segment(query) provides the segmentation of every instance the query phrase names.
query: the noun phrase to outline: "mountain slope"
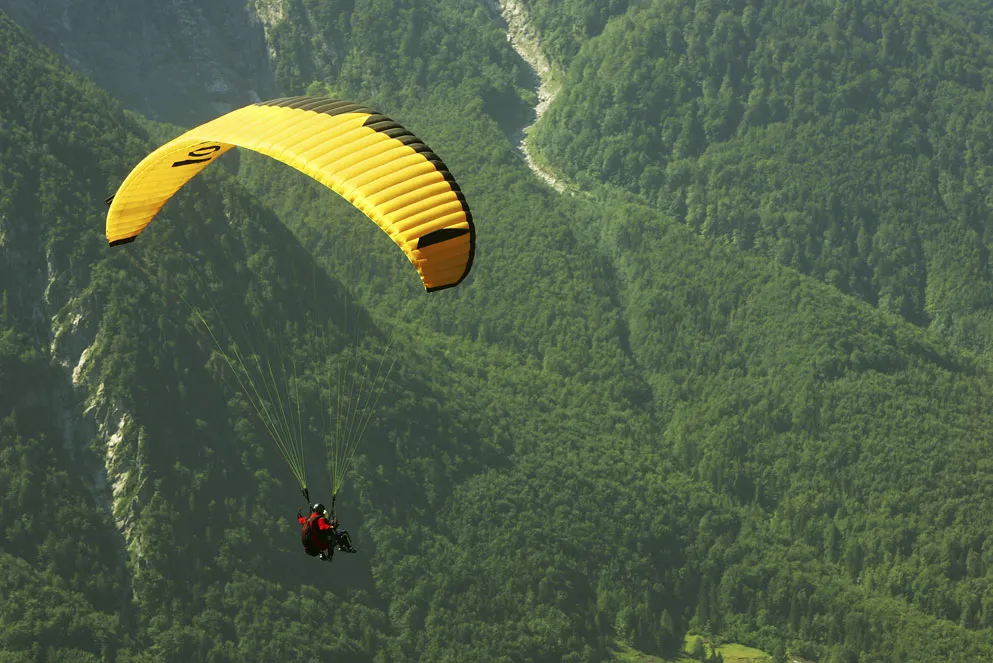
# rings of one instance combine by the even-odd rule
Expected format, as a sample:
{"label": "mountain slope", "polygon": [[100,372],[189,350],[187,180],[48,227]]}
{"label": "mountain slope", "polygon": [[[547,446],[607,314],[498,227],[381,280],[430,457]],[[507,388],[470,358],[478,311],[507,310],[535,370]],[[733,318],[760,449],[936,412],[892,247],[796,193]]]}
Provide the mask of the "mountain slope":
{"label": "mountain slope", "polygon": [[920,325],[926,325],[971,348],[985,351],[988,341],[989,272],[986,258],[989,212],[985,200],[990,120],[986,100],[991,43],[936,6],[905,2],[859,2],[841,6],[818,2],[744,3],[731,7],[660,0],[635,6],[608,22],[602,33],[583,41],[564,78],[561,95],[535,130],[534,144],[559,171],[588,185],[605,181],[635,192],[703,234],[788,265]]}
{"label": "mountain slope", "polygon": [[[256,100],[275,96],[274,74],[269,68],[265,29],[273,3],[262,1],[252,3],[224,0],[204,5],[182,1],[107,3],[97,0],[0,0],[0,9],[31,32],[40,41],[121,100],[125,106],[153,118],[182,122],[205,121],[217,114]],[[119,57],[123,49],[129,57]]]}

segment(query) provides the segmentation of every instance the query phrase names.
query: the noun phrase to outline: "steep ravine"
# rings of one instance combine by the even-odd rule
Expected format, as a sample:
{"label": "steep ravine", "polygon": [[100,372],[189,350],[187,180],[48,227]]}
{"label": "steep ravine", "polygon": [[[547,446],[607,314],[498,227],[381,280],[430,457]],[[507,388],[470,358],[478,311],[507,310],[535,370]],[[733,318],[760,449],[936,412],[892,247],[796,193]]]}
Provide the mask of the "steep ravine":
{"label": "steep ravine", "polygon": [[526,8],[517,0],[489,0],[490,6],[499,11],[507,27],[508,39],[512,46],[531,68],[539,83],[537,91],[538,100],[533,121],[521,129],[516,136],[518,147],[530,169],[541,179],[560,193],[565,190],[565,185],[551,172],[537,163],[529,149],[527,140],[529,131],[540,119],[555,98],[558,90],[552,79],[551,66],[542,49],[540,39],[530,20]]}

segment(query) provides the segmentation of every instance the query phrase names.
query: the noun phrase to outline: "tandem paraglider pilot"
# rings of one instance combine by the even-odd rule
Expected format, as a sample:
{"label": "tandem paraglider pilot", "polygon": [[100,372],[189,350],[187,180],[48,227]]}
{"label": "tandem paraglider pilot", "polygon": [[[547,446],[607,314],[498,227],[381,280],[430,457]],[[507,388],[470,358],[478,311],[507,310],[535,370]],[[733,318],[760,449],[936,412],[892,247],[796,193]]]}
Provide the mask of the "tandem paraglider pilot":
{"label": "tandem paraglider pilot", "polygon": [[340,522],[332,515],[329,520],[327,511],[321,503],[315,503],[310,508],[310,513],[308,517],[304,517],[302,511],[298,509],[297,519],[301,526],[301,540],[307,555],[318,557],[325,561],[332,561],[334,549],[348,553],[357,553],[356,549],[352,546],[348,532],[340,528]]}

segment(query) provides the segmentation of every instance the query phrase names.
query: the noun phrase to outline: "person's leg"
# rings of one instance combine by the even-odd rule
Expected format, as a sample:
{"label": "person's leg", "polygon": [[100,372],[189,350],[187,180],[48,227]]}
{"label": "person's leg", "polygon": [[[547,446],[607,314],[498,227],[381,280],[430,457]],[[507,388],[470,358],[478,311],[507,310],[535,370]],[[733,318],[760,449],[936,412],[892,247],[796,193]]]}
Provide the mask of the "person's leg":
{"label": "person's leg", "polygon": [[338,542],[338,546],[340,550],[347,552],[352,553],[356,552],[352,546],[348,532],[344,530],[342,530],[339,535]]}

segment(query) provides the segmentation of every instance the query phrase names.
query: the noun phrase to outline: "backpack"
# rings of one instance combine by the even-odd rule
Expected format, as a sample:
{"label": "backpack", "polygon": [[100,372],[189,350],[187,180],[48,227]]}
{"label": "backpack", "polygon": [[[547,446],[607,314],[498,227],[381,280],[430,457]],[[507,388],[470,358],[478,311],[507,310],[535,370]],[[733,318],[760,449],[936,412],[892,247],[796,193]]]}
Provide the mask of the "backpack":
{"label": "backpack", "polygon": [[306,553],[311,556],[318,556],[321,552],[314,546],[312,532],[312,526],[315,521],[320,518],[320,514],[312,513],[301,527],[301,540]]}

